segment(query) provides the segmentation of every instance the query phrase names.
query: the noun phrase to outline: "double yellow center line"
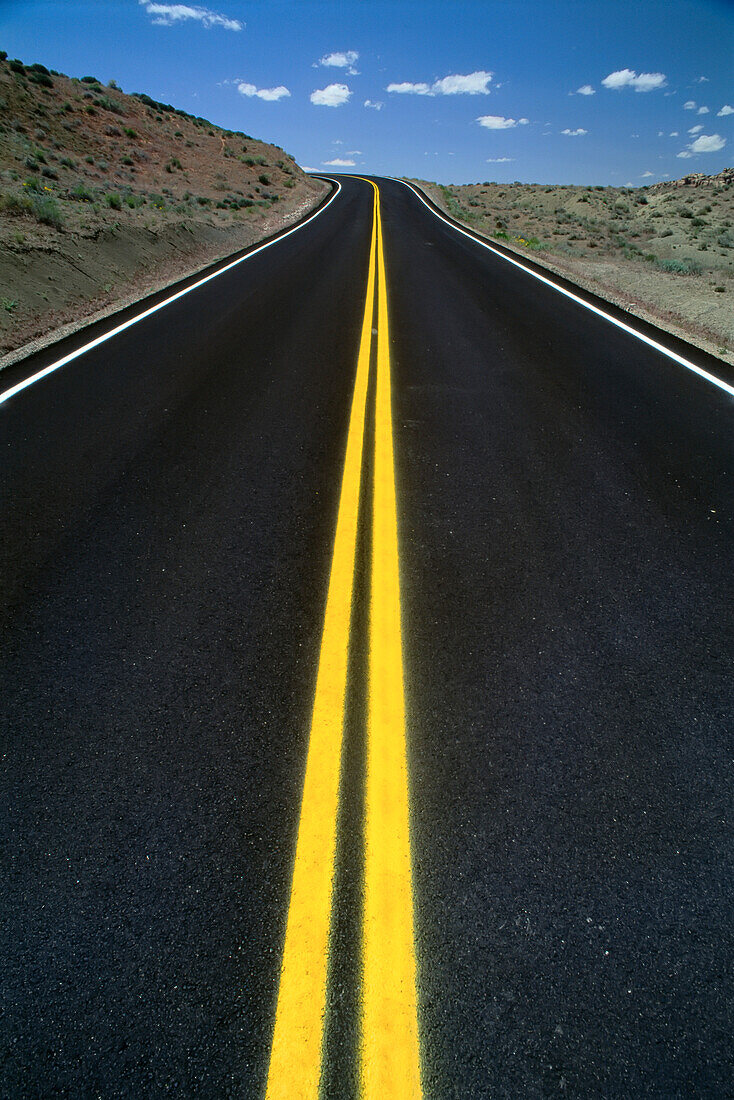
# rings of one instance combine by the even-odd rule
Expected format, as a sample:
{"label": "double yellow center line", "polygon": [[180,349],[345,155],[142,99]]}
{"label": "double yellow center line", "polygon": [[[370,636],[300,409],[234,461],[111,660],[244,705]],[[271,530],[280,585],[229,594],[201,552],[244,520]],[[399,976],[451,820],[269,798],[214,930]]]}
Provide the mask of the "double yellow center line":
{"label": "double yellow center line", "polygon": [[365,448],[365,427],[377,286],[376,360],[369,638],[369,660],[361,1008],[360,1077],[363,1100],[420,1100],[420,1083],[406,745],[388,318],[379,193],[374,183],[373,225],[366,298],[321,646],[266,1095],[266,1100],[317,1100],[323,1064],[329,939],[333,909],[337,821],[360,494]]}

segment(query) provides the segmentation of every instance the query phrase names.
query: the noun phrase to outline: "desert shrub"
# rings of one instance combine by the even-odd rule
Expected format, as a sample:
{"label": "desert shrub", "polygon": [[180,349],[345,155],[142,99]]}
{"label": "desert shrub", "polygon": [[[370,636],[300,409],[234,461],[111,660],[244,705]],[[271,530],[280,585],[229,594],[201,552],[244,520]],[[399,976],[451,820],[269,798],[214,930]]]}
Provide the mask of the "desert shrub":
{"label": "desert shrub", "polygon": [[295,188],[296,184],[296,181],[292,179],[289,179],[284,182],[284,187],[288,188],[289,189]]}
{"label": "desert shrub", "polygon": [[7,51],[4,50],[0,50],[0,61],[5,61],[7,58]]}
{"label": "desert shrub", "polygon": [[126,127],[123,131],[126,136],[131,139],[136,139],[138,136],[136,131],[132,128]]}
{"label": "desert shrub", "polygon": [[124,198],[125,204],[131,209],[135,209],[143,205],[145,201],[144,197],[139,195],[127,194]]}
{"label": "desert shrub", "polygon": [[9,62],[9,67],[11,71],[19,75],[25,75],[26,71],[25,67],[22,62],[18,59],[14,59]]}
{"label": "desert shrub", "polygon": [[40,223],[48,225],[58,229],[62,229],[63,220],[55,200],[52,198],[40,195],[33,195],[31,202],[31,211],[35,217]]}
{"label": "desert shrub", "polygon": [[683,275],[697,275],[701,273],[701,267],[697,262],[690,258],[679,259],[659,260],[658,265],[660,269],[671,273]]}
{"label": "desert shrub", "polygon": [[10,195],[0,196],[0,209],[6,213],[13,216],[19,216],[28,213],[31,208],[31,200],[25,196]]}
{"label": "desert shrub", "polygon": [[49,74],[40,72],[34,72],[28,72],[28,77],[31,82],[44,87],[53,87],[53,80]]}
{"label": "desert shrub", "polygon": [[58,180],[58,173],[54,170],[48,167],[44,167],[42,170],[42,176],[53,180]]}
{"label": "desert shrub", "polygon": [[122,200],[119,194],[110,191],[105,197],[105,201],[109,207],[115,210],[121,210],[122,206]]}
{"label": "desert shrub", "polygon": [[41,191],[41,186],[37,178],[30,177],[24,182],[23,186],[27,188],[30,191]]}
{"label": "desert shrub", "polygon": [[87,105],[85,108],[86,113],[93,115],[93,116],[97,114],[95,107],[91,105]]}
{"label": "desert shrub", "polygon": [[680,217],[688,219],[693,219],[693,212],[684,208],[680,208],[678,212]]}
{"label": "desert shrub", "polygon": [[78,201],[92,201],[94,197],[92,192],[80,181],[70,192],[70,197]]}
{"label": "desert shrub", "polygon": [[210,197],[204,196],[197,196],[197,203],[202,206],[209,205],[212,201]]}
{"label": "desert shrub", "polygon": [[90,84],[99,85],[100,81],[96,77],[90,76],[85,76],[81,78],[81,82],[86,84]]}
{"label": "desert shrub", "polygon": [[257,177],[260,183],[266,186],[270,186],[270,178],[265,174],[261,174]]}
{"label": "desert shrub", "polygon": [[36,172],[40,171],[39,166],[35,159],[36,158],[29,157],[24,160],[24,166],[28,169]]}
{"label": "desert shrub", "polygon": [[128,166],[133,165],[133,160],[130,156],[125,156],[121,158],[121,164]]}
{"label": "desert shrub", "polygon": [[99,96],[94,101],[94,105],[101,108],[117,114],[122,114],[124,113],[122,105],[106,96]]}
{"label": "desert shrub", "polygon": [[673,235],[673,229],[666,228],[659,233],[660,238],[668,237]]}
{"label": "desert shrub", "polygon": [[72,168],[72,169],[76,167],[75,162],[71,159],[67,157],[61,157],[60,164],[65,167]]}
{"label": "desert shrub", "polygon": [[717,244],[721,247],[727,249],[734,248],[734,237],[729,231],[723,231],[717,238]]}

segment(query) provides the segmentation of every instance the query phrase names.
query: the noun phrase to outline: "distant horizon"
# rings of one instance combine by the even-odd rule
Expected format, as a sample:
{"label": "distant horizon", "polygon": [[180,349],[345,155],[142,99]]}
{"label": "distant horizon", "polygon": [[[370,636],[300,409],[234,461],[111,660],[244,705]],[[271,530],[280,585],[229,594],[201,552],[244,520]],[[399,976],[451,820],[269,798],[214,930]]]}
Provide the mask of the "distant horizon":
{"label": "distant horizon", "polygon": [[491,182],[563,186],[638,187],[700,173],[713,176],[734,163],[734,98],[730,59],[734,42],[734,9],[718,0],[649,0],[642,4],[626,0],[591,7],[573,0],[375,0],[373,4],[272,0],[268,5],[218,0],[211,5],[162,3],[144,0],[69,0],[59,5],[21,0],[0,14],[0,47],[27,62],[37,61],[72,76],[95,75],[106,83],[113,78],[125,92],[141,91],[222,126],[283,147],[306,171],[403,176],[450,184]]}

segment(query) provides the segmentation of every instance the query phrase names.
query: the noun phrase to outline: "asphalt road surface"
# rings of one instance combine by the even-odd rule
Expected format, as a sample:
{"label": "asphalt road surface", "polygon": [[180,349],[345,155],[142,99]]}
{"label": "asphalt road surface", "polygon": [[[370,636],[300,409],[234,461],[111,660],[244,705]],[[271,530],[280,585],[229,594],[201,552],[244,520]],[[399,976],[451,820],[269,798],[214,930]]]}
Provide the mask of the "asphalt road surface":
{"label": "asphalt road surface", "polygon": [[[399,182],[341,178],[341,192],[306,225],[47,374],[0,404],[3,558],[0,830],[1,904],[0,1096],[9,1098],[302,1097],[357,1098],[726,1097],[734,1095],[732,980],[734,891],[732,393],[650,345],[656,340],[730,386],[730,368],[637,321],[635,336],[451,227]],[[3,374],[4,391],[91,339],[87,332]]]}

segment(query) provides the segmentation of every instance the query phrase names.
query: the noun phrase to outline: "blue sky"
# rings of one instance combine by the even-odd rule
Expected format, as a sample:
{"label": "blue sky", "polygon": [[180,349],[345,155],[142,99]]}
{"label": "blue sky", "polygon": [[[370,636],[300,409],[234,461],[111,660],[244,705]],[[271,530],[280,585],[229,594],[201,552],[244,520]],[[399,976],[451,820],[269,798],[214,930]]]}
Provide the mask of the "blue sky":
{"label": "blue sky", "polygon": [[734,163],[734,4],[727,0],[341,0],[212,0],[206,4],[153,2],[149,0],[0,0],[0,46],[25,61],[38,61],[70,75],[115,79],[125,91],[142,91],[222,125],[281,145],[305,167],[337,169],[419,177],[458,183],[485,180],[618,185],[650,183],[696,171],[714,173]]}

